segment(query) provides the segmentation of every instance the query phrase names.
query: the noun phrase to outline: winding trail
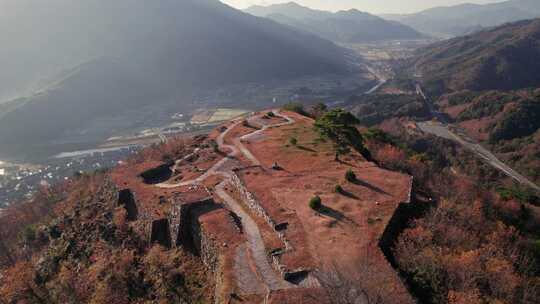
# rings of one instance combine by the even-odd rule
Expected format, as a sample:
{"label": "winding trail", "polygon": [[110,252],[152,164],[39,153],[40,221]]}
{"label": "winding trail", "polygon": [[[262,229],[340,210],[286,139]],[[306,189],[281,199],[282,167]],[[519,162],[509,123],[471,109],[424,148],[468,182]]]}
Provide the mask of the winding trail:
{"label": "winding trail", "polygon": [[[173,184],[165,183],[157,184],[156,187],[168,189],[186,186],[199,185],[207,178],[213,175],[220,175],[226,179],[216,186],[216,193],[223,201],[226,206],[240,217],[247,240],[246,246],[247,254],[243,252],[239,253],[241,258],[236,258],[234,263],[247,263],[251,260],[255,269],[253,274],[246,271],[247,267],[238,267],[238,284],[244,286],[244,291],[260,293],[261,289],[258,283],[252,281],[254,277],[263,285],[267,294],[271,291],[291,288],[295,288],[296,286],[286,281],[275,272],[267,257],[266,250],[260,231],[256,223],[249,214],[245,211],[240,203],[229,195],[225,190],[226,185],[229,183],[232,175],[231,169],[222,169],[226,163],[236,156],[241,152],[253,165],[260,165],[260,161],[241,143],[260,135],[269,128],[275,128],[295,123],[295,120],[283,114],[276,110],[273,111],[276,116],[285,119],[286,122],[270,125],[265,125],[260,129],[248,134],[233,139],[233,145],[225,144],[225,138],[229,132],[242,123],[242,119],[236,121],[223,132],[218,137],[216,141],[219,149],[224,150],[225,149],[230,151],[224,158],[219,161],[201,176],[195,179]],[[196,153],[196,150],[193,153],[181,159],[176,162],[174,168],[178,166],[186,159]],[[248,120],[253,119],[252,115]]]}

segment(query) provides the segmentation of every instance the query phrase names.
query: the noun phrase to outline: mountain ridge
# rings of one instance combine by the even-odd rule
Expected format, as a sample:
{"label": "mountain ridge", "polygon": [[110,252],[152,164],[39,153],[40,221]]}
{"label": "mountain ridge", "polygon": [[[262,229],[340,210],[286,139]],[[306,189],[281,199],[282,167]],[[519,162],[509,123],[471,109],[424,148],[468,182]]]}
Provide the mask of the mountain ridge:
{"label": "mountain ridge", "polygon": [[411,28],[394,21],[387,21],[374,15],[354,9],[338,11],[334,13],[320,10],[316,10],[302,6],[294,2],[280,4],[275,4],[267,6],[251,6],[244,11],[256,16],[265,17],[307,32],[316,34],[326,39],[343,43],[355,43],[384,40],[415,39],[422,38],[423,36]]}
{"label": "mountain ridge", "polygon": [[540,2],[533,0],[511,0],[507,1],[487,4],[474,4],[468,3],[451,6],[444,6],[431,8],[417,13],[401,15],[399,14],[392,14],[380,15],[385,19],[398,21],[411,27],[420,32],[444,38],[459,36],[483,28],[495,27],[509,22],[540,17]]}

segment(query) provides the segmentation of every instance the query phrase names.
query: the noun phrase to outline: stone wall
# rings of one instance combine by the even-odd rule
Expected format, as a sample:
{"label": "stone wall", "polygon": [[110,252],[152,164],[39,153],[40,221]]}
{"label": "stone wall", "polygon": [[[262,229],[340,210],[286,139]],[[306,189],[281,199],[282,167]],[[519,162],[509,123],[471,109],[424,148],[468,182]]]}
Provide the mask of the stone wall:
{"label": "stone wall", "polygon": [[403,297],[408,297],[408,303],[415,303],[413,296],[408,290],[407,285],[402,279],[398,271],[393,252],[395,242],[399,236],[407,226],[410,220],[416,217],[423,212],[423,207],[418,205],[413,199],[414,188],[413,187],[413,178],[411,177],[408,195],[406,201],[400,203],[395,210],[379,240],[379,246],[385,257],[387,262],[391,268],[395,269],[396,275],[403,284],[404,292]]}
{"label": "stone wall", "polygon": [[198,218],[202,215],[211,211],[222,208],[222,206],[215,203],[213,198],[209,197],[200,201],[185,204],[177,204],[172,206],[170,214],[171,222],[171,229],[174,240],[174,246],[182,246],[188,250],[196,250],[192,253],[200,254],[200,238],[193,233],[198,229]]}
{"label": "stone wall", "polygon": [[214,240],[211,235],[207,233],[204,229],[199,226],[198,235],[197,237],[200,239],[200,255],[203,262],[208,268],[210,271],[215,272],[217,271],[219,262],[219,252],[218,248],[219,244],[216,244]]}
{"label": "stone wall", "polygon": [[170,210],[168,217],[170,226],[171,235],[173,239],[171,244],[175,247],[179,246],[180,228],[182,220],[182,212],[183,204],[180,202],[173,201]]}
{"label": "stone wall", "polygon": [[[237,190],[240,194],[242,200],[247,206],[252,211],[257,215],[264,219],[267,223],[274,231],[283,243],[286,251],[293,250],[293,247],[287,239],[284,233],[280,230],[275,229],[284,223],[277,224],[266,211],[262,206],[253,193],[249,192],[237,173],[238,170],[234,170],[231,179],[233,185]],[[258,166],[256,167],[263,168]]]}
{"label": "stone wall", "polygon": [[[225,303],[226,294],[223,293],[223,283],[222,262],[219,242],[199,223],[199,217],[207,213],[224,207],[222,205],[216,204],[211,196],[201,200],[188,203],[181,200],[173,200],[168,219],[172,240],[172,246],[181,247],[194,253],[199,255],[207,270],[213,273],[215,281],[215,303]],[[236,222],[231,214],[230,218],[232,223],[237,227]],[[241,233],[241,228],[238,226],[238,233]]]}
{"label": "stone wall", "polygon": [[407,226],[410,220],[417,216],[419,212],[423,209],[412,201],[413,190],[413,178],[411,177],[407,199],[398,205],[389,221],[388,222],[383,233],[379,239],[379,246],[389,262],[395,267],[395,262],[393,254],[393,250],[394,244],[400,234]]}
{"label": "stone wall", "polygon": [[[249,192],[237,172],[243,169],[234,170],[234,171],[231,177],[232,184],[240,194],[241,198],[245,205],[257,215],[264,219],[283,243],[285,247],[271,253],[271,259],[273,267],[281,274],[284,279],[286,279],[294,277],[301,273],[309,272],[309,270],[304,268],[298,269],[290,269],[280,261],[283,254],[292,252],[294,249],[290,242],[286,237],[283,227],[288,225],[288,223],[283,223],[277,224],[270,216],[262,206],[253,193]],[[256,168],[261,168],[260,166],[256,166]],[[255,167],[247,167],[251,169]]]}

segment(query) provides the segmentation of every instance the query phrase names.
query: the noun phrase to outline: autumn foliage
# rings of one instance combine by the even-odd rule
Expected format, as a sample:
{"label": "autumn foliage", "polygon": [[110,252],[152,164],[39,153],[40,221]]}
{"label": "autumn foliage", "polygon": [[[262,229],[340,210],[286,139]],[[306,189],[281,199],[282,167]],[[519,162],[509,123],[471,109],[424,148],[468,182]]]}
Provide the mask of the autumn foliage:
{"label": "autumn foliage", "polygon": [[415,221],[412,226],[401,235],[396,245],[395,253],[399,266],[410,275],[421,297],[428,299],[432,303],[538,303],[540,299],[540,279],[536,277],[533,262],[522,249],[523,239],[516,229],[487,216],[484,210],[491,207],[489,201],[459,202],[443,201],[423,218]]}
{"label": "autumn foliage", "polygon": [[83,175],[68,183],[69,192],[63,188],[44,190],[30,202],[8,210],[8,216],[1,218],[2,229],[1,255],[4,259],[0,269],[0,303],[90,303],[94,304],[117,303],[206,303],[211,297],[212,283],[209,279],[200,260],[179,250],[165,250],[158,246],[152,247],[144,237],[135,232],[137,223],[127,223],[125,210],[117,205],[115,193],[119,192],[103,173]]}

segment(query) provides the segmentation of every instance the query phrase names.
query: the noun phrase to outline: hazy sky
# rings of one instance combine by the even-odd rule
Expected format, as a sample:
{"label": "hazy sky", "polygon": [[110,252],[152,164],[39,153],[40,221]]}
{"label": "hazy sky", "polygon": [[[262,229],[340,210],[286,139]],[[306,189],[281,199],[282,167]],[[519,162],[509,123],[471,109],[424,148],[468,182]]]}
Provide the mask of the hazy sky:
{"label": "hazy sky", "polygon": [[[336,11],[337,10],[355,8],[372,13],[410,13],[437,6],[454,5],[464,3],[476,3],[481,4],[497,2],[502,2],[502,0],[296,0],[297,3],[314,8]],[[244,8],[253,5],[265,5],[277,3],[289,2],[292,0],[221,0],[221,1],[238,8]]]}

